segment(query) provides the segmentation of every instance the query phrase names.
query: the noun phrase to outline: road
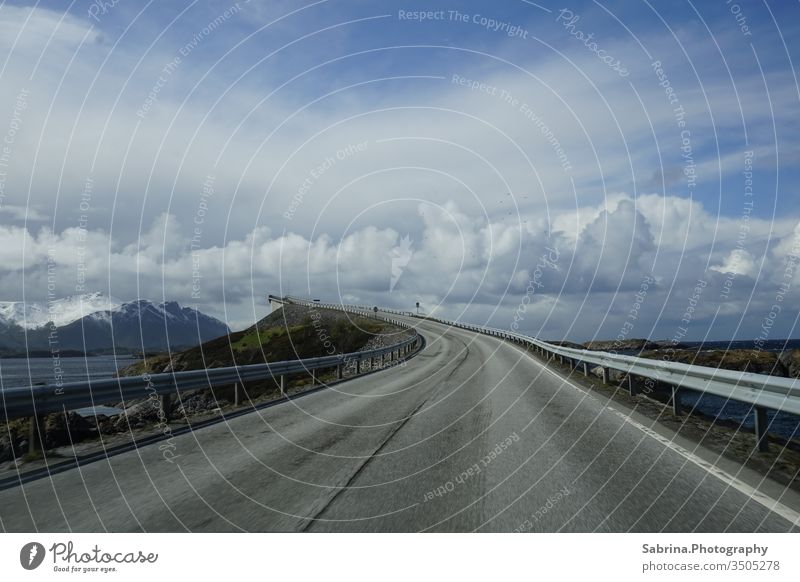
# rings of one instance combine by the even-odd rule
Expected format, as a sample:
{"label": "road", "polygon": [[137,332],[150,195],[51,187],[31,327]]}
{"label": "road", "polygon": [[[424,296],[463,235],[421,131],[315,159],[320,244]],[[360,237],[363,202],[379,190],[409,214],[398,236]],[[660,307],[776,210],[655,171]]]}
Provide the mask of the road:
{"label": "road", "polygon": [[[721,532],[796,531],[798,496],[743,469],[715,460],[715,455],[681,439],[666,429],[570,381],[509,342],[410,318],[429,341],[423,352],[402,366],[358,378],[295,400],[173,438],[175,459],[170,463],[155,444],[0,492],[0,524],[5,531],[610,531]],[[748,490],[759,485],[766,495]]]}

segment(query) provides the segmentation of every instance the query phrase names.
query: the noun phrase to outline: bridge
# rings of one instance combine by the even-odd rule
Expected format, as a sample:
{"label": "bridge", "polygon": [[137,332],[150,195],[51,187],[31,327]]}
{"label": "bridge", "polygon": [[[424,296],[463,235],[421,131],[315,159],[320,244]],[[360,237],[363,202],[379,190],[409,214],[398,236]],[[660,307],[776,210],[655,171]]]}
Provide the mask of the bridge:
{"label": "bridge", "polygon": [[[293,398],[171,437],[172,455],[168,459],[157,442],[6,484],[0,495],[0,520],[5,531],[441,531],[716,532],[797,531],[800,527],[800,497],[796,492],[688,439],[591,387],[587,367],[620,371],[672,384],[674,412],[680,413],[680,391],[702,390],[752,403],[760,425],[757,443],[765,449],[764,409],[798,411],[798,388],[794,381],[565,348],[506,331],[361,306],[330,305],[296,298],[269,296],[274,309],[291,302],[378,316],[418,332],[412,338],[380,350],[276,364],[178,373],[78,386],[65,386],[69,401],[55,401],[47,387],[7,392],[3,404],[5,416],[35,415],[77,404],[91,392],[95,403],[116,388],[130,397],[152,392],[165,396],[201,385],[268,377],[278,378],[298,370],[336,370],[336,381]],[[347,361],[357,361],[355,374],[343,373]]]}

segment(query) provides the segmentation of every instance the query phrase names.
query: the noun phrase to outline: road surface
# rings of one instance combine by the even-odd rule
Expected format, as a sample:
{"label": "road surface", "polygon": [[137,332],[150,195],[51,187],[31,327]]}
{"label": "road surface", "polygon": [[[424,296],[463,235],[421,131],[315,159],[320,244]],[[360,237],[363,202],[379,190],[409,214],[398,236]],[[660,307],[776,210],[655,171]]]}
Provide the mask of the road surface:
{"label": "road surface", "polygon": [[749,490],[762,479],[746,470],[714,462],[714,455],[678,438],[668,430],[569,381],[511,343],[466,331],[409,318],[429,340],[425,350],[402,366],[348,381],[326,390],[173,438],[175,459],[169,463],[155,444],[0,492],[0,524],[5,531],[591,531],[741,532],[797,530],[797,495],[767,481],[760,484],[766,495]]}

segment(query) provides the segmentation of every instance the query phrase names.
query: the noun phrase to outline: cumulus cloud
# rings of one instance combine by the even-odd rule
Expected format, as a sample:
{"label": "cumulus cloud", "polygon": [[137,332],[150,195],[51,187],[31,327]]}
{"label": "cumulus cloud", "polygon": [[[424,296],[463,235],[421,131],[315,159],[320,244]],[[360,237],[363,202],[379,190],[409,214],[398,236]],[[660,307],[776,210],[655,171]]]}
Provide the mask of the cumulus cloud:
{"label": "cumulus cloud", "polygon": [[710,267],[711,270],[726,274],[752,276],[756,273],[757,269],[756,264],[751,254],[744,250],[734,249],[727,256],[721,265],[714,265]]}
{"label": "cumulus cloud", "polygon": [[[466,315],[504,324],[535,276],[541,285],[530,302],[522,329],[544,334],[567,330],[574,336],[614,335],[614,322],[626,314],[645,281],[650,281],[636,330],[643,336],[674,327],[684,313],[687,293],[698,280],[706,280],[706,299],[697,309],[698,318],[709,316],[721,305],[732,320],[761,306],[748,296],[755,263],[766,261],[766,270],[779,271],[799,231],[793,228],[761,258],[737,251],[731,242],[721,251],[726,259],[708,269],[678,244],[657,246],[652,227],[633,199],[623,198],[612,208],[600,211],[581,231],[576,240],[531,219],[525,225],[520,216],[517,225],[477,219],[463,212],[453,200],[441,206],[419,204],[420,231],[400,274],[393,270],[393,257],[407,232],[367,225],[338,238],[325,234],[310,238],[291,232],[278,233],[260,226],[241,238],[227,240],[221,245],[196,248],[182,234],[181,222],[173,215],[158,216],[135,244],[121,244],[105,231],[71,228],[55,233],[45,228],[33,231],[18,227],[0,227],[0,293],[19,297],[23,285],[30,300],[44,292],[48,275],[54,275],[61,295],[73,294],[81,273],[85,274],[85,290],[100,290],[120,298],[176,299],[226,319],[235,327],[244,325],[266,310],[264,299],[268,293],[310,294],[368,304],[390,304],[406,308],[421,300],[427,312],[433,309],[444,315]],[[724,303],[716,296],[731,273],[738,276],[734,292]],[[550,253],[558,259],[536,274],[541,255]],[[704,248],[721,246],[709,227]]]}
{"label": "cumulus cloud", "polygon": [[[486,45],[498,54],[442,50],[435,60],[411,50],[361,55],[347,26],[312,41],[288,45],[276,57],[261,61],[273,39],[294,39],[320,26],[313,9],[284,21],[227,55],[226,51],[251,31],[252,22],[266,24],[295,7],[281,3],[250,3],[171,70],[146,115],[137,115],[165,67],[214,15],[199,5],[159,39],[160,28],[124,21],[124,2],[101,23],[43,8],[0,7],[0,46],[8,56],[0,89],[2,111],[12,111],[20,88],[30,91],[4,181],[0,251],[0,291],[5,299],[40,298],[54,269],[62,296],[82,287],[124,298],[177,299],[229,320],[234,327],[263,312],[266,293],[287,292],[409,308],[419,299],[428,310],[507,325],[547,249],[557,249],[559,261],[542,275],[542,290],[529,302],[525,329],[558,337],[613,336],[646,279],[653,277],[635,333],[672,335],[698,279],[707,283],[695,324],[723,315],[718,335],[753,324],[783,278],[798,237],[797,212],[775,212],[778,203],[762,193],[757,210],[746,220],[739,188],[744,156],[732,138],[746,122],[756,167],[768,167],[778,154],[773,129],[793,128],[797,89],[788,71],[768,70],[769,96],[759,74],[736,75],[736,83],[710,55],[708,40],[692,26],[681,31],[682,49],[700,56],[691,72],[674,65],[667,70],[686,110],[700,187],[689,190],[674,110],[635,41],[620,39],[607,46],[625,57],[632,74],[624,83],[575,42],[559,53],[541,45]],[[648,49],[657,58],[677,53],[672,34],[648,34]],[[781,155],[798,151],[795,131],[781,138]],[[412,244],[399,274],[395,251],[404,239]],[[753,56],[747,46],[727,54],[739,65]],[[472,90],[457,80],[467,77],[494,91]],[[318,69],[340,50],[349,57]],[[323,24],[339,22],[340,14],[329,12]],[[797,293],[797,273],[791,272],[792,296]],[[208,197],[203,184],[212,181],[215,193]]]}
{"label": "cumulus cloud", "polygon": [[0,205],[0,214],[5,214],[11,219],[17,221],[22,221],[37,222],[49,220],[49,217],[34,207],[30,207],[11,205]]}

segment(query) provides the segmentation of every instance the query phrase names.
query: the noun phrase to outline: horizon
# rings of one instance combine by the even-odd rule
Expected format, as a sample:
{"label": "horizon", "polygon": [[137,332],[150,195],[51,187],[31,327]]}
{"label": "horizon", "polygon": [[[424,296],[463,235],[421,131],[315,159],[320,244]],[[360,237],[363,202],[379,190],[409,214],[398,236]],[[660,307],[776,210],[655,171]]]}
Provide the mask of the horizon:
{"label": "horizon", "polygon": [[[82,294],[63,297],[52,300],[55,302],[87,296],[103,295],[104,299],[118,300],[120,304],[112,309],[117,309],[125,305],[143,301],[158,306],[167,303],[176,303],[182,308],[189,308],[208,316],[213,317],[195,305],[183,303],[171,299],[155,300],[143,297],[126,300],[106,296],[101,292],[90,292]],[[756,342],[754,338],[744,338],[740,339],[732,338],[684,338],[678,341],[673,338],[661,337],[630,337],[618,341],[625,342],[647,341],[657,343],[672,343],[677,345],[681,343],[709,343],[735,342],[739,343],[751,341]],[[572,341],[576,343],[585,344],[592,342],[613,342],[615,338],[596,337],[583,339],[569,340],[565,338],[545,337],[543,341],[557,342],[562,341]],[[796,337],[779,337],[767,339],[769,343],[785,343],[800,341],[800,336]],[[260,320],[245,323],[243,327],[235,328],[229,325],[231,333],[240,332],[254,325],[270,313],[266,313]],[[0,301],[0,305],[18,303],[25,305],[25,302],[15,301]],[[86,313],[85,316],[102,311],[107,311],[102,309]],[[48,322],[29,328],[34,329],[45,326]],[[481,324],[478,322],[465,320],[464,323]],[[70,319],[67,323],[81,319],[77,317],[74,319]],[[376,306],[380,308],[388,308],[385,306]],[[0,318],[4,317],[0,312]],[[422,311],[420,315],[425,316]]]}

